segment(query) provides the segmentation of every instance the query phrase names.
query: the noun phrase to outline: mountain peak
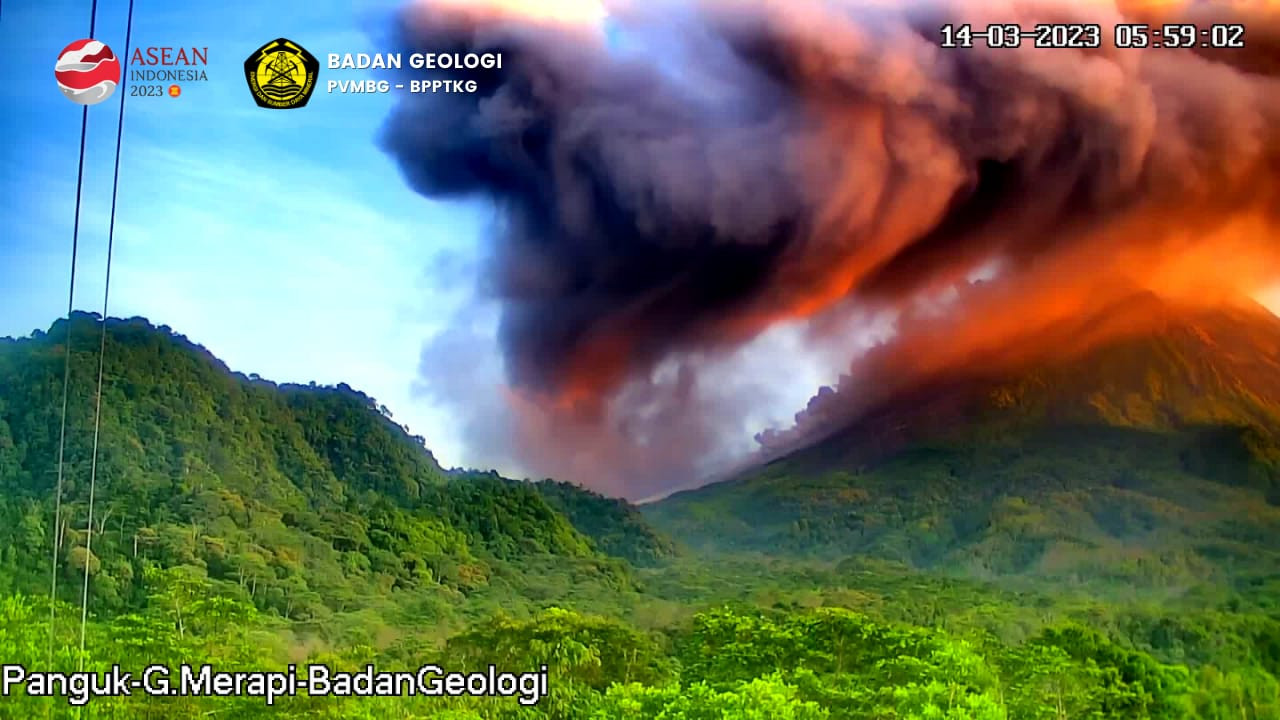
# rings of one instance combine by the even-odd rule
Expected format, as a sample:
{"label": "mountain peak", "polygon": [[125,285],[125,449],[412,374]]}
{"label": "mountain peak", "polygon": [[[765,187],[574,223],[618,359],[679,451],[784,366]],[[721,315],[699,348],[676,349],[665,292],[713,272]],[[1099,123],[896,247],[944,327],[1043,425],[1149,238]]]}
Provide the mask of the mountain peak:
{"label": "mountain peak", "polygon": [[1096,425],[1162,430],[1201,425],[1247,426],[1280,433],[1280,318],[1256,302],[1241,300],[1205,305],[1189,305],[1141,292],[1090,315],[1071,318],[1022,337],[1019,343],[1036,350],[1018,355],[999,347],[973,357],[968,362],[915,379],[793,452],[808,455],[818,449],[865,462],[920,442],[963,442],[976,435],[990,436],[1047,426]]}

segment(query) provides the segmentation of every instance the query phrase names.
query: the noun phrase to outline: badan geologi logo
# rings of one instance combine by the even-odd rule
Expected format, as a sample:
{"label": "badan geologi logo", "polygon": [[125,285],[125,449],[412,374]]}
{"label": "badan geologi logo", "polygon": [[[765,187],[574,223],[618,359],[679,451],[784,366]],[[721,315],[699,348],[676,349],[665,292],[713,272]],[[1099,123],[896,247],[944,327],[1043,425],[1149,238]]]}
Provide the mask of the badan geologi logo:
{"label": "badan geologi logo", "polygon": [[83,105],[92,105],[104,101],[113,94],[121,78],[121,64],[109,46],[99,41],[91,39],[81,39],[67,45],[58,56],[55,68],[55,74],[59,88],[73,102]]}
{"label": "badan geologi logo", "polygon": [[271,109],[286,109],[299,108],[306,105],[315,88],[319,69],[319,61],[298,44],[284,38],[279,38],[259,48],[244,63],[246,80],[258,106]]}

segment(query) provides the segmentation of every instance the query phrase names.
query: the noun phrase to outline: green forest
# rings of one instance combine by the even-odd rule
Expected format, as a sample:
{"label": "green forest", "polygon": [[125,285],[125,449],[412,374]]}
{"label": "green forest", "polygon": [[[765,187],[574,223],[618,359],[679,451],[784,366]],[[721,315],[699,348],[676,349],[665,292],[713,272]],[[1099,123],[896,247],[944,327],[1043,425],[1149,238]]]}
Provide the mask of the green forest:
{"label": "green forest", "polygon": [[[529,705],[514,697],[308,695],[261,697],[192,695],[95,697],[83,706],[21,690],[0,699],[2,718],[329,718],[769,720],[1069,720],[1121,719],[1280,720],[1280,459],[1266,402],[1208,359],[1216,384],[1198,387],[1186,422],[1147,422],[1142,398],[1122,387],[1085,404],[1103,411],[1050,423],[1041,405],[1012,426],[991,414],[1036,397],[1031,379],[984,392],[970,432],[905,445],[879,457],[854,451],[852,438],[838,438],[725,483],[639,507],[560,482],[512,480],[489,471],[448,469],[378,401],[348,386],[283,385],[233,372],[204,348],[172,330],[140,318],[106,320],[94,315],[78,313],[28,337],[0,339],[0,657],[29,670],[142,672],[147,666],[211,666],[220,671],[287,670],[317,663],[356,674],[365,669],[534,672],[546,666],[546,693]],[[1161,342],[1158,348],[1129,348],[1096,372],[1136,375],[1147,398],[1197,366],[1199,348]],[[69,360],[62,473],[58,473],[65,371]],[[104,362],[100,417],[95,411],[99,358]]]}

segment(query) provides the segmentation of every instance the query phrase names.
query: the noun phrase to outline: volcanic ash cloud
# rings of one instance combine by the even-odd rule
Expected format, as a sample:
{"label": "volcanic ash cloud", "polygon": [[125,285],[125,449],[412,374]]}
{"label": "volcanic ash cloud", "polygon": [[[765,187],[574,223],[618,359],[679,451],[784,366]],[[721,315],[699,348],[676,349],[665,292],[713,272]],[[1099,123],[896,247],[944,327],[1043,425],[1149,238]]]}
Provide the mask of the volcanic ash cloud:
{"label": "volcanic ash cloud", "polygon": [[[406,96],[387,121],[384,144],[416,191],[433,198],[483,197],[501,211],[478,287],[501,308],[498,337],[505,368],[501,417],[473,418],[493,453],[509,455],[529,470],[636,498],[732,462],[753,409],[799,379],[788,376],[794,357],[766,338],[785,330],[802,339],[797,355],[855,348],[849,318],[896,318],[896,338],[930,360],[853,368],[865,388],[897,387],[917,372],[973,360],[978,349],[1008,345],[1038,327],[1140,288],[1191,298],[1253,293],[1277,278],[1280,140],[1276,10],[1269,6],[1195,15],[1196,22],[1247,20],[1249,48],[1237,55],[1113,48],[1112,26],[1156,10],[1099,3],[859,4],[810,0],[687,3],[679,5],[509,2],[423,3],[405,9],[399,28],[406,51],[504,53],[503,69],[477,71],[478,95]],[[939,26],[948,22],[1091,22],[1104,29],[1100,50],[940,48]],[[962,289],[990,267],[981,294]],[[1165,9],[1165,17],[1190,17],[1194,9]],[[1027,348],[1023,358],[1061,348]]]}

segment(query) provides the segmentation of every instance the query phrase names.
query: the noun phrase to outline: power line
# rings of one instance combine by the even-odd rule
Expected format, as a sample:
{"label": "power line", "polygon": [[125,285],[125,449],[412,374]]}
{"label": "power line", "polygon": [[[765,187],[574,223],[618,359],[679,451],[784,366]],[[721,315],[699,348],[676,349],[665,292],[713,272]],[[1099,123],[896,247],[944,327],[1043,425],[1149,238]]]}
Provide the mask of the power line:
{"label": "power line", "polygon": [[[82,670],[85,658],[88,595],[90,575],[91,545],[93,530],[93,518],[101,418],[102,395],[107,334],[111,273],[118,191],[120,162],[125,112],[127,73],[122,76],[119,88],[121,92],[116,141],[106,263],[106,273],[103,297],[102,323],[95,406],[95,415],[88,505],[88,523],[85,548],[85,561],[80,628],[80,646],[79,661]],[[124,58],[128,58],[131,44],[132,20],[135,0],[129,0]]]}
{"label": "power line", "polygon": [[[61,540],[61,503],[64,486],[66,422],[68,405],[72,339],[72,314],[74,310],[75,281],[81,208],[87,126],[88,106],[82,107],[82,116],[71,256],[66,333],[64,347],[64,377],[57,462],[57,474],[53,531],[51,574],[49,642],[48,646],[49,666],[52,667],[54,639],[55,635],[58,552]],[[93,37],[96,27],[97,0],[93,0],[91,7],[91,17],[89,37]]]}

